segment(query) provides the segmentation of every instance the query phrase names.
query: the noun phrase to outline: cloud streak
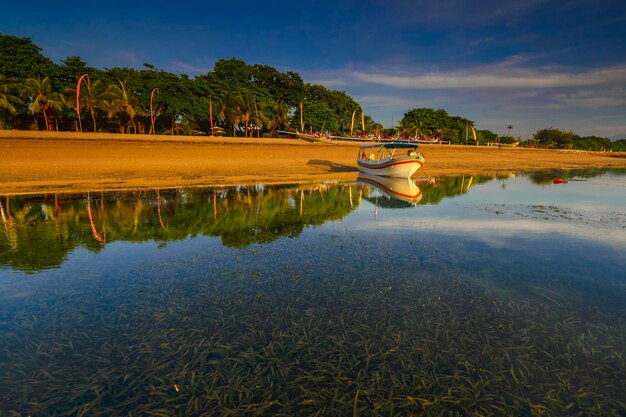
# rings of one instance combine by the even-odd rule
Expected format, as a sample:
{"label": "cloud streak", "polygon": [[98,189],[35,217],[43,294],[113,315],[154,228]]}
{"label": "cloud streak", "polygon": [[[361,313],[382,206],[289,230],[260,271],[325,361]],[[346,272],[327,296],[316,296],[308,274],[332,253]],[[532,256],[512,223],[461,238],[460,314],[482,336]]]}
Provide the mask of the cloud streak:
{"label": "cloud streak", "polygon": [[534,88],[538,89],[572,87],[578,87],[613,84],[626,84],[626,64],[603,69],[594,69],[576,72],[572,71],[557,71],[546,69],[534,69],[490,67],[480,67],[467,71],[444,72],[423,74],[406,74],[400,75],[375,72],[355,71],[351,74],[354,78],[362,82],[389,87],[403,89],[465,89],[488,88]]}

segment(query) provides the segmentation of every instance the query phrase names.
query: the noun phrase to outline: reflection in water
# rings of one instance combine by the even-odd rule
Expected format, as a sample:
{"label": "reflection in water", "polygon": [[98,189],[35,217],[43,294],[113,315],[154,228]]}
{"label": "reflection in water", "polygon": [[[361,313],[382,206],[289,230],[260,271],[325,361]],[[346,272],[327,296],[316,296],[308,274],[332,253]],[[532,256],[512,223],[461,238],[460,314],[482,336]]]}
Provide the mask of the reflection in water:
{"label": "reflection in water", "polygon": [[[221,237],[224,246],[243,247],[255,243],[268,243],[282,237],[294,237],[299,235],[305,227],[323,224],[328,221],[341,219],[360,205],[362,198],[385,207],[399,207],[418,204],[436,204],[447,196],[455,196],[468,191],[469,182],[463,177],[438,178],[420,188],[415,181],[372,176],[361,174],[357,183],[325,183],[295,186],[268,187],[264,186],[242,186],[234,188],[156,190],[152,192],[122,192],[32,197],[5,197],[5,206],[1,211],[4,224],[4,233],[0,234],[0,263],[18,269],[29,271],[58,266],[75,247],[82,246],[98,252],[104,244],[119,241],[137,242],[178,240],[200,235]],[[491,177],[480,177],[477,182],[489,181]]]}
{"label": "reflection in water", "polygon": [[304,227],[343,217],[354,208],[346,195],[346,186],[349,193],[357,193],[354,185],[342,186],[332,184],[304,187],[240,187],[233,189],[158,190],[154,193],[137,192],[131,193],[103,193],[95,200],[91,194],[54,196],[59,211],[52,213],[49,196],[37,197],[6,197],[6,209],[2,208],[4,229],[0,243],[2,250],[0,262],[18,269],[33,270],[59,265],[72,248],[79,245],[94,249],[104,244],[120,240],[134,242],[153,240],[162,241],[175,240],[198,235],[221,236],[225,246],[243,247],[252,243],[266,243],[284,236],[297,236]]}
{"label": "reflection in water", "polygon": [[408,207],[416,205],[422,198],[422,193],[415,179],[379,176],[363,173],[359,173],[356,183],[368,185],[369,195],[365,198],[376,205],[387,207]]}
{"label": "reflection in water", "polygon": [[[569,174],[568,185],[537,187],[526,177],[497,178],[477,176],[442,178],[407,186],[409,195],[422,197],[401,211],[374,204],[398,191],[397,184],[331,183],[300,186],[160,190],[145,192],[0,198],[0,414],[49,416],[238,415],[514,415],[518,416],[625,415],[624,384],[626,377],[626,293],[623,274],[626,263],[623,232],[626,222],[623,176],[582,177]],[[385,214],[372,222],[371,208]]]}

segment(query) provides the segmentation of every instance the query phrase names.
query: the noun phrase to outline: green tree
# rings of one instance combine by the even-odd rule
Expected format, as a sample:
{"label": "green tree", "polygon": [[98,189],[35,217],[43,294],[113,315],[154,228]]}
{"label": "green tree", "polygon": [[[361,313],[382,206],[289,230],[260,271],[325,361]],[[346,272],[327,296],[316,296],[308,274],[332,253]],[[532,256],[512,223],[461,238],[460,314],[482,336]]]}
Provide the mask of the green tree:
{"label": "green tree", "polygon": [[572,147],[575,135],[572,131],[568,132],[562,131],[558,129],[552,128],[545,128],[547,129],[542,129],[536,132],[533,137],[539,146],[547,148],[552,148],[567,149]]}
{"label": "green tree", "polygon": [[497,134],[489,130],[478,130],[477,128],[476,133],[478,141],[478,142],[484,144],[488,142],[495,142],[497,138]]}
{"label": "green tree", "polygon": [[580,149],[596,151],[609,150],[613,148],[614,143],[610,139],[596,136],[591,136],[583,137],[575,136],[573,140],[572,149]]}
{"label": "green tree", "polygon": [[58,86],[60,91],[71,88],[75,88],[77,80],[85,73],[89,74],[93,78],[101,77],[100,71],[87,65],[79,56],[69,56],[61,60],[61,64],[57,66],[54,72],[54,82],[56,86]]}
{"label": "green tree", "polygon": [[46,130],[50,130],[49,121],[49,114],[56,112],[61,111],[65,105],[65,100],[63,96],[54,90],[49,76],[42,79],[38,78],[30,78],[25,80],[22,86],[22,89],[27,98],[29,105],[29,110],[30,114],[35,115],[40,112],[42,112],[45,124]]}
{"label": "green tree", "polygon": [[97,123],[96,114],[97,110],[101,108],[103,101],[106,100],[108,93],[104,85],[101,80],[93,80],[93,82],[90,77],[86,79],[85,84],[80,97],[82,105],[89,110],[93,127],[93,132],[97,132]]}
{"label": "green tree", "polygon": [[18,91],[18,84],[13,80],[9,80],[2,74],[0,74],[0,129],[4,129],[4,112],[13,115],[17,112],[15,105],[23,102],[15,93]]}
{"label": "green tree", "polygon": [[222,80],[231,92],[246,87],[252,79],[253,68],[240,59],[233,58],[231,59],[221,59],[217,61],[214,66],[214,72],[218,78]]}
{"label": "green tree", "polygon": [[120,116],[125,113],[129,117],[134,133],[137,133],[137,127],[135,121],[136,115],[142,115],[145,113],[142,109],[136,96],[128,89],[126,81],[118,80],[118,83],[111,86],[109,91],[112,98],[109,108],[113,115]]}
{"label": "green tree", "polygon": [[33,43],[31,39],[27,37],[19,37],[0,34],[0,74],[4,75],[8,78],[14,78],[23,81],[29,78],[43,78],[51,75],[54,71],[54,65],[52,61],[41,54],[41,49]]}
{"label": "green tree", "polygon": [[611,143],[611,150],[615,151],[626,152],[626,139],[620,139]]}

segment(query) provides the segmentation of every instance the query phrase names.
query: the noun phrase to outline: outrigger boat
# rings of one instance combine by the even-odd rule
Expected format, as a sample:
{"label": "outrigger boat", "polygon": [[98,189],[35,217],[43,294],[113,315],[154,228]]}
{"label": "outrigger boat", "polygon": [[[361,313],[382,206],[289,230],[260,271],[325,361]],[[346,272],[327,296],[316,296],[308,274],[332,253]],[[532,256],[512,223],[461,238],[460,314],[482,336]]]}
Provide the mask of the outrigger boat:
{"label": "outrigger boat", "polygon": [[295,135],[299,138],[306,141],[311,142],[323,142],[327,140],[327,135],[321,134],[323,133],[317,132],[301,133],[296,131]]}
{"label": "outrigger boat", "polygon": [[304,133],[300,132],[292,128],[287,131],[278,130],[277,132],[279,133],[291,135],[303,140],[310,142],[330,142],[331,138],[329,135],[324,134],[320,132],[312,132]]}
{"label": "outrigger boat", "polygon": [[387,176],[403,178],[410,178],[425,162],[425,158],[417,150],[419,145],[407,143],[397,143],[381,143],[360,145],[357,163],[359,171],[369,174],[381,176]]}

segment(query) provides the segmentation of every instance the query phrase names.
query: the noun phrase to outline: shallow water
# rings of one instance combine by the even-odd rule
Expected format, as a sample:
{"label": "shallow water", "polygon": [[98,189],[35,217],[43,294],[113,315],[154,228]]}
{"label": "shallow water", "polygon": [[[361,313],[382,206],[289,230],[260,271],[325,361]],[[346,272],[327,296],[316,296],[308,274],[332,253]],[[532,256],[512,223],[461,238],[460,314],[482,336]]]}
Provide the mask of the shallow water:
{"label": "shallow water", "polygon": [[[441,178],[412,185],[393,183],[391,191],[369,177],[352,184],[332,183],[274,187],[250,187],[0,198],[3,227],[0,236],[0,415],[337,415],[624,415],[626,411],[626,277],[626,177],[623,171],[586,170],[512,175],[500,178],[475,176]],[[555,177],[566,179],[565,184],[552,184]]]}

